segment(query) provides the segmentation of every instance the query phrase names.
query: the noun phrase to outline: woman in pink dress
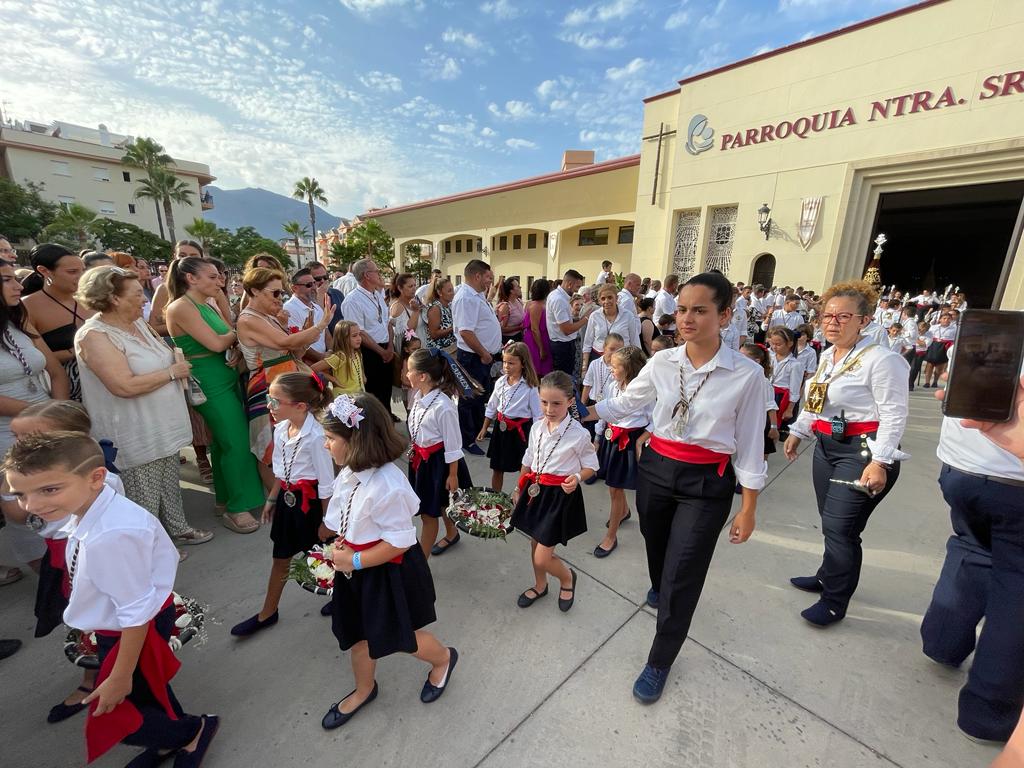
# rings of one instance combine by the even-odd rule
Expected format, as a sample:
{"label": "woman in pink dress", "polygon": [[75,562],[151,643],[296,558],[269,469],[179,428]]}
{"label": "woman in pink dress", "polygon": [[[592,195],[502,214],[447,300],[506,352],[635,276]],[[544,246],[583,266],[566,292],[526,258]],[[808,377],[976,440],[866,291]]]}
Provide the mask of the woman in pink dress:
{"label": "woman in pink dress", "polygon": [[526,320],[524,332],[524,341],[530,351],[533,364],[538,376],[542,377],[553,370],[553,364],[550,351],[550,341],[547,329],[546,318],[546,299],[552,287],[548,280],[541,278],[534,281],[530,290],[530,301],[526,304],[525,311]]}

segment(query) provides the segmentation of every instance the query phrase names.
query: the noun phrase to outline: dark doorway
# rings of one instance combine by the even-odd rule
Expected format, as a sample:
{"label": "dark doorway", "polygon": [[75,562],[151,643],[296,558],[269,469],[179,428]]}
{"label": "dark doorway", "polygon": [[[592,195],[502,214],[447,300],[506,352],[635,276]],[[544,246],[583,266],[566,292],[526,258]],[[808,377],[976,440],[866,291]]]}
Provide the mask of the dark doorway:
{"label": "dark doorway", "polygon": [[[936,291],[941,295],[948,285],[960,286],[970,307],[987,308],[992,306],[1024,192],[1024,181],[883,194],[880,199],[872,241],[878,233],[885,233],[887,240],[881,261],[881,282],[886,285],[894,285],[908,296],[913,296],[925,288]],[[864,268],[872,256],[868,253]]]}
{"label": "dark doorway", "polygon": [[757,257],[754,263],[751,281],[751,285],[763,285],[766,289],[770,289],[773,284],[776,265],[776,260],[774,256],[766,253]]}

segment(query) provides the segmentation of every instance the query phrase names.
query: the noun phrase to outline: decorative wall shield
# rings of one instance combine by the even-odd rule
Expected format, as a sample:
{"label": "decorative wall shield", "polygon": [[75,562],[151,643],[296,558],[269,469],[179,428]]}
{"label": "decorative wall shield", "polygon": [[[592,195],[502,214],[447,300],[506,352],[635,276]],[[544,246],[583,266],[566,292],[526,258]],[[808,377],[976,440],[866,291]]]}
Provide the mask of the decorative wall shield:
{"label": "decorative wall shield", "polygon": [[824,198],[818,197],[804,198],[802,202],[800,221],[798,227],[798,238],[802,248],[806,251],[809,247],[815,232],[822,200]]}

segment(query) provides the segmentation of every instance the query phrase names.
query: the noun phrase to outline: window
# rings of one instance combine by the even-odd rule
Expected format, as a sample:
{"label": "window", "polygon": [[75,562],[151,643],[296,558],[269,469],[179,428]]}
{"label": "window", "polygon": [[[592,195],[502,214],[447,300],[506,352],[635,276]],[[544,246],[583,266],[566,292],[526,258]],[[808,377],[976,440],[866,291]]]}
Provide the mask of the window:
{"label": "window", "polygon": [[98,203],[98,209],[100,214],[107,215],[116,215],[116,208],[113,201],[106,201],[100,200]]}
{"label": "window", "polygon": [[67,209],[71,205],[75,203],[75,198],[71,196],[58,195],[58,203],[62,208]]}
{"label": "window", "polygon": [[462,281],[462,276],[460,275],[456,275],[455,278],[455,285],[457,286],[461,285]]}
{"label": "window", "polygon": [[499,250],[507,250],[508,240],[507,236],[499,236]]}
{"label": "window", "polygon": [[[476,243],[476,248],[477,252],[482,252],[483,250],[483,243],[482,238],[477,238]],[[492,246],[493,248],[493,244],[492,242]]]}
{"label": "window", "polygon": [[473,250],[473,243],[472,239],[466,239],[465,244],[465,249],[467,253],[471,253]]}
{"label": "window", "polygon": [[461,239],[455,241],[455,252],[457,253],[461,253],[462,251],[462,247],[463,243]]}
{"label": "window", "polygon": [[136,212],[136,206],[134,203],[130,203],[129,202],[128,207],[129,214],[135,214]]}
{"label": "window", "polygon": [[608,245],[609,228],[606,227],[601,228],[585,229],[579,230],[579,237],[578,246]]}
{"label": "window", "polygon": [[549,247],[549,234],[548,232],[544,232],[543,237],[543,248],[546,248],[545,249]]}
{"label": "window", "polygon": [[522,235],[518,234],[513,235],[513,250],[522,250]]}
{"label": "window", "polygon": [[109,168],[105,167],[92,167],[94,180],[106,182],[110,182],[110,175]]}
{"label": "window", "polygon": [[65,161],[57,161],[51,160],[51,170],[54,175],[71,176],[69,165],[69,163]]}
{"label": "window", "polygon": [[633,242],[634,226],[630,225],[631,226],[625,226],[619,227],[617,244],[630,244]]}
{"label": "window", "polygon": [[451,253],[451,241],[447,239],[444,243],[444,253],[447,254]]}
{"label": "window", "polygon": [[129,182],[131,181],[130,172],[128,171],[122,171],[122,177],[124,182]]}
{"label": "window", "polygon": [[532,287],[535,277],[531,275],[527,275],[527,291],[526,289],[527,296]]}
{"label": "window", "polygon": [[495,247],[496,240],[494,236],[493,235],[491,239],[491,243],[490,247],[492,251],[494,250],[496,246]]}
{"label": "window", "polygon": [[738,206],[727,206],[712,209],[709,225],[709,233],[704,267],[707,271],[713,268],[720,270],[725,276],[729,274],[737,218]]}
{"label": "window", "polygon": [[527,249],[536,249],[537,245],[537,236],[535,233],[527,234]]}

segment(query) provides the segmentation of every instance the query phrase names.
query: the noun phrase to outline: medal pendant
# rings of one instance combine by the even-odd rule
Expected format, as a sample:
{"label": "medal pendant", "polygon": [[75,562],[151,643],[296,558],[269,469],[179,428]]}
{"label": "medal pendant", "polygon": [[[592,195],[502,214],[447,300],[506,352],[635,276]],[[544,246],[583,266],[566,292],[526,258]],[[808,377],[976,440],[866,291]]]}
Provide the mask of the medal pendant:
{"label": "medal pendant", "polygon": [[295,494],[289,490],[284,492],[284,501],[287,507],[294,507],[297,499]]}
{"label": "medal pendant", "polygon": [[37,533],[45,527],[46,523],[42,518],[34,514],[29,514],[25,522],[25,526],[30,530]]}
{"label": "medal pendant", "polygon": [[538,483],[533,483],[528,487],[527,494],[532,498],[536,498],[540,493],[540,487]]}
{"label": "medal pendant", "polygon": [[816,414],[820,414],[823,409],[827,395],[828,384],[823,382],[812,382],[808,389],[807,399],[804,408],[809,412]]}
{"label": "medal pendant", "polygon": [[502,421],[500,422],[499,423],[499,427],[500,431],[504,432],[507,431],[507,426],[506,422]]}
{"label": "medal pendant", "polygon": [[34,393],[38,391],[38,386],[34,379],[30,378],[27,382],[27,390]]}
{"label": "medal pendant", "polygon": [[611,441],[613,438],[613,432],[611,428],[607,428],[604,432],[604,436],[606,440]]}

